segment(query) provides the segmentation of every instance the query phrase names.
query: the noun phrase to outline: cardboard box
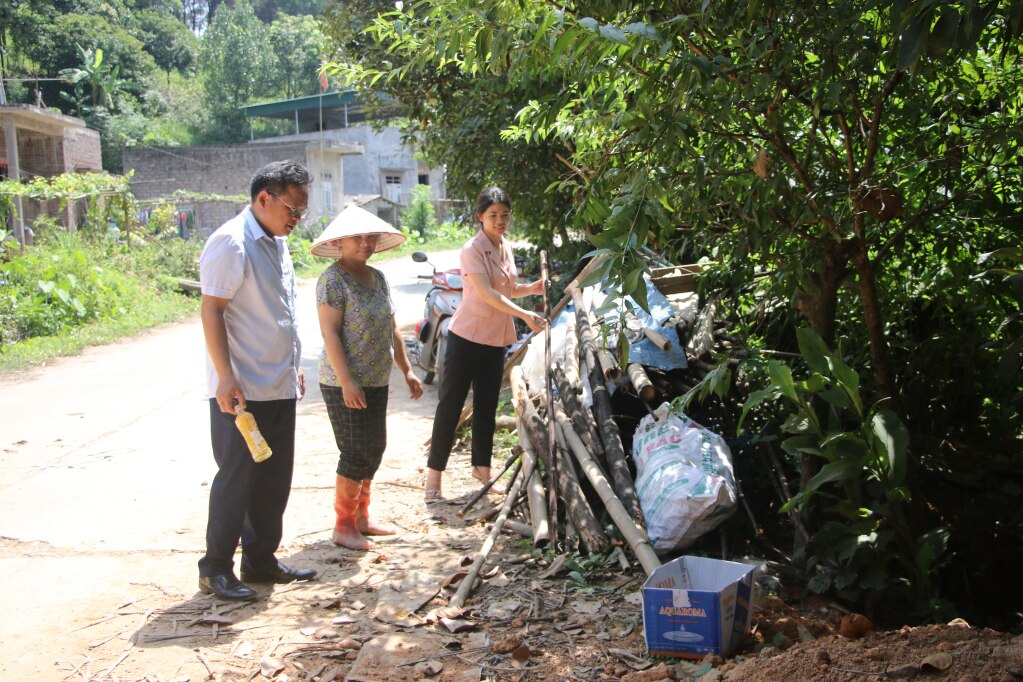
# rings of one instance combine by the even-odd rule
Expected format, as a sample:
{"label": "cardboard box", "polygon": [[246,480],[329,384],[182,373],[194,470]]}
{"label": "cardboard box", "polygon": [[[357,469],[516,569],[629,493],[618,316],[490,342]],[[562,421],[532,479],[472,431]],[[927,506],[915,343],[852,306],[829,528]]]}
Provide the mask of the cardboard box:
{"label": "cardboard box", "polygon": [[752,613],[753,566],[745,564],[692,556],[683,556],[659,567],[648,578],[642,587],[644,631],[649,654],[698,659],[709,653],[727,656],[733,652],[749,631]]}

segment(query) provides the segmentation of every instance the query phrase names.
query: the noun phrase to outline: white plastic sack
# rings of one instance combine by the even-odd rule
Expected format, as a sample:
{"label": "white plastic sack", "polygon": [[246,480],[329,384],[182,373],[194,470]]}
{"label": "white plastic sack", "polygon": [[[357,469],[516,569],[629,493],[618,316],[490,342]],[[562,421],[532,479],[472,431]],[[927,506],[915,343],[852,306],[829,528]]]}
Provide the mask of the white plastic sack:
{"label": "white plastic sack", "polygon": [[641,507],[646,518],[648,535],[655,551],[664,553],[685,549],[732,514],[736,508],[737,498],[730,450],[722,437],[697,423],[682,413],[671,412],[669,403],[664,403],[654,413],[642,419],[633,438],[633,455],[637,470],[636,486]]}

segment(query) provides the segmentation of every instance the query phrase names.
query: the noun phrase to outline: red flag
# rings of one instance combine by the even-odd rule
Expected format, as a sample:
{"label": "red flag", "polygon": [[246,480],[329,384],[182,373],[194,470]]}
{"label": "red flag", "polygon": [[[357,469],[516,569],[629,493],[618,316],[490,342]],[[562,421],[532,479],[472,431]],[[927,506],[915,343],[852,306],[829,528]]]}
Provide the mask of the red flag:
{"label": "red flag", "polygon": [[323,91],[327,90],[329,83],[325,72],[321,71],[319,75],[319,83]]}

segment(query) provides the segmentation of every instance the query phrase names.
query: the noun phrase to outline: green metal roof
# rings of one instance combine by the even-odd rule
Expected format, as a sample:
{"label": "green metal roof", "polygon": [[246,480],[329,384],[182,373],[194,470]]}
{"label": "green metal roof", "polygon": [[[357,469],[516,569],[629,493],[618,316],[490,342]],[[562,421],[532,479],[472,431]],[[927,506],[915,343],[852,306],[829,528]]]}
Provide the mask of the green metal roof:
{"label": "green metal roof", "polygon": [[355,89],[338,92],[330,92],[322,94],[259,104],[241,106],[239,109],[244,111],[249,118],[256,117],[288,117],[296,111],[317,110],[321,107],[325,109],[359,103]]}

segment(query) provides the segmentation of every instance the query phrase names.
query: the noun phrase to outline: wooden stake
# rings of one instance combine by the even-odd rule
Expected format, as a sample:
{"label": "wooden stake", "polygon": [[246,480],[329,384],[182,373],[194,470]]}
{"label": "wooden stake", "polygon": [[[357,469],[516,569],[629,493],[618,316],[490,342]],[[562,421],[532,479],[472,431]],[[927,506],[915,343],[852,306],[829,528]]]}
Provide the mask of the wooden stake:
{"label": "wooden stake", "polygon": [[[549,510],[549,520],[550,538],[556,547],[558,540],[558,497],[556,493],[558,477],[558,460],[555,445],[555,421],[549,407],[553,405],[553,380],[551,374],[551,312],[547,285],[543,290],[543,297],[544,315],[547,323],[545,330],[545,380],[546,402],[548,409],[547,419],[549,452],[548,490],[553,492],[548,496]],[[545,250],[541,250],[539,254],[541,269],[541,278],[544,283],[549,281],[547,254]]]}

